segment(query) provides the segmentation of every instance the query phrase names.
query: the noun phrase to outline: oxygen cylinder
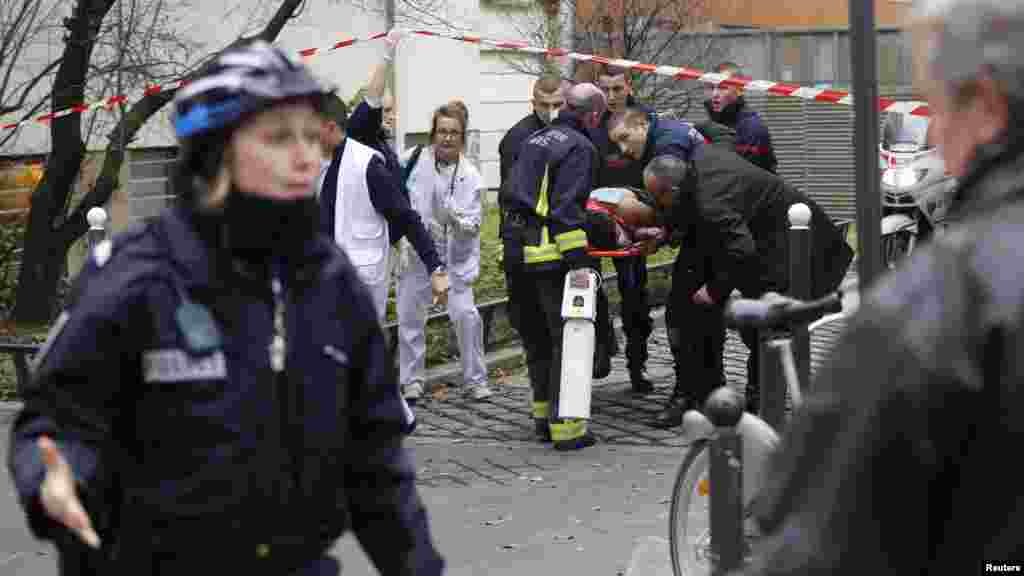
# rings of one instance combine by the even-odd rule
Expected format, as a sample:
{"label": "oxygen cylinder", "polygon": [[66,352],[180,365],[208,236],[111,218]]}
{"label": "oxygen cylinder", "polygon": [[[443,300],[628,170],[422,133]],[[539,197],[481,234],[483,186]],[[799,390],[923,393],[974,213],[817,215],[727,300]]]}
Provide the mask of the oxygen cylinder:
{"label": "oxygen cylinder", "polygon": [[594,354],[595,347],[597,292],[600,282],[599,274],[593,270],[576,270],[566,274],[561,313],[563,321],[562,357],[559,396],[557,415],[561,418],[590,419],[590,412]]}

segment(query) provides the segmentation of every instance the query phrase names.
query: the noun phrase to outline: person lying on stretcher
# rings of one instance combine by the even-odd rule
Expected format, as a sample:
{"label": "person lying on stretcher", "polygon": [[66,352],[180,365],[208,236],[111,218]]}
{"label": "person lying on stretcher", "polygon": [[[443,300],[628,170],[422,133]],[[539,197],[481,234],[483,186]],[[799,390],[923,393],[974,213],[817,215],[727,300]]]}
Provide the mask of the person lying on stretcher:
{"label": "person lying on stretcher", "polygon": [[653,197],[645,191],[628,188],[596,188],[591,193],[586,206],[588,229],[588,251],[592,254],[600,256],[630,256],[652,253],[657,247],[658,243],[666,237],[667,231],[660,224],[655,210]]}

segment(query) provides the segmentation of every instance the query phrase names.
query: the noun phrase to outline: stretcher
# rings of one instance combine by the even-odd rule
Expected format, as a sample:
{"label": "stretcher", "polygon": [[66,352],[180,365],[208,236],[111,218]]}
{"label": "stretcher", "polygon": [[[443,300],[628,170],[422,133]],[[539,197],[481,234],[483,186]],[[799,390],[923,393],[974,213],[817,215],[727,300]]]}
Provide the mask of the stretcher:
{"label": "stretcher", "polygon": [[606,187],[593,190],[586,205],[589,227],[587,253],[592,256],[618,258],[639,256],[644,254],[644,243],[649,240],[663,237],[666,231],[658,226],[652,199],[643,192],[627,188],[618,188]]}

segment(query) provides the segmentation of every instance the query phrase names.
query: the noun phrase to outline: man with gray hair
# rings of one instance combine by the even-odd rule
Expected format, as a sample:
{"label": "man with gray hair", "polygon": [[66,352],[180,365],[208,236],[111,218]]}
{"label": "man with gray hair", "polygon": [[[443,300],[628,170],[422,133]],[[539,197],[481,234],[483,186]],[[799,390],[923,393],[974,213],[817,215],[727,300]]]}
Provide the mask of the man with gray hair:
{"label": "man with gray hair", "polygon": [[937,145],[949,170],[960,180],[949,230],[862,294],[861,307],[828,364],[820,370],[804,408],[791,423],[785,449],[772,465],[759,516],[768,535],[764,553],[746,573],[762,575],[847,574],[974,574],[1021,571],[1024,558],[1024,495],[1019,476],[1001,468],[1008,451],[1024,443],[1024,363],[1024,265],[1019,254],[1024,242],[1024,26],[1024,0],[937,0],[916,3],[912,24],[916,87],[928,100]]}
{"label": "man with gray hair", "polygon": [[605,96],[593,84],[579,84],[566,92],[566,105],[550,125],[532,134],[522,145],[503,195],[503,216],[502,235],[506,270],[518,266],[520,273],[506,276],[510,315],[519,319],[513,323],[520,335],[526,351],[529,378],[533,391],[532,415],[539,441],[553,441],[557,450],[573,450],[592,445],[595,438],[587,431],[586,421],[561,418],[557,415],[562,352],[562,329],[561,306],[566,274],[574,274],[573,281],[588,285],[591,270],[599,270],[599,263],[587,254],[586,218],[585,205],[594,186],[598,163],[597,151],[587,135],[599,122],[606,109]]}
{"label": "man with gray hair", "polygon": [[[673,268],[672,283],[666,314],[666,323],[675,362],[676,377],[673,392],[665,413],[652,423],[660,427],[679,426],[687,409],[702,407],[710,392],[726,383],[723,360],[726,331],[722,311],[734,289],[748,298],[756,298],[768,292],[786,293],[789,289],[789,254],[787,210],[799,202],[810,207],[812,235],[810,262],[811,296],[820,297],[833,291],[840,285],[854,254],[821,206],[778,176],[756,166],[728,148],[704,145],[689,161],[672,154],[660,154],[649,161],[644,169],[645,187],[653,196],[666,224],[680,235],[684,250],[679,251]],[[759,335],[755,329],[740,329],[740,336],[748,350],[746,393],[747,411],[759,412],[760,385],[758,377]]]}

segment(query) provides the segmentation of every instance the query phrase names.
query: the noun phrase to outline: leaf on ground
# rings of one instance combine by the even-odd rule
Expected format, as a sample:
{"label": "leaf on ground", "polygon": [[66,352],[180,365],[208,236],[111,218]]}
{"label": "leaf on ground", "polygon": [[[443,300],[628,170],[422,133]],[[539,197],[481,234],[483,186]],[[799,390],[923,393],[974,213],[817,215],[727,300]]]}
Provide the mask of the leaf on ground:
{"label": "leaf on ground", "polygon": [[449,388],[447,384],[443,383],[439,383],[434,385],[430,392],[431,398],[435,401],[443,402],[448,400],[449,392]]}

